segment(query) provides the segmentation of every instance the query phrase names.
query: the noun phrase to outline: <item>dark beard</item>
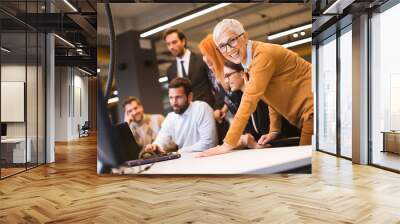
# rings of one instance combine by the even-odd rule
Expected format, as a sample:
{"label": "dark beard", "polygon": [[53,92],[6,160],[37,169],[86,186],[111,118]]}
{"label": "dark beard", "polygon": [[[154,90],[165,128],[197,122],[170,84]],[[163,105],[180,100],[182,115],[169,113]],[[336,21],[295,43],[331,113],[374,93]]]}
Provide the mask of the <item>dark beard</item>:
{"label": "dark beard", "polygon": [[187,109],[189,105],[190,104],[187,104],[182,107],[175,109],[172,110],[177,114],[182,115]]}
{"label": "dark beard", "polygon": [[181,50],[183,51],[178,52],[176,56],[174,57],[182,58],[184,56],[185,50]]}

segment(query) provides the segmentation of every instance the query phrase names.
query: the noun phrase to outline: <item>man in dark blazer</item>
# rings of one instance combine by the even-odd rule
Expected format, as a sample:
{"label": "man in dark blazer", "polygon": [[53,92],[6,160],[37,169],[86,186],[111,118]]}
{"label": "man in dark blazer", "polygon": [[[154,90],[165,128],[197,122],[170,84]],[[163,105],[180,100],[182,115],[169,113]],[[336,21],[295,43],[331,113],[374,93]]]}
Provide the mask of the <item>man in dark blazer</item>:
{"label": "man in dark blazer", "polygon": [[167,76],[169,82],[176,77],[184,77],[188,78],[191,82],[193,87],[193,100],[199,100],[207,102],[214,109],[214,96],[212,92],[211,82],[208,78],[208,68],[202,59],[202,56],[198,55],[186,48],[186,38],[183,32],[177,29],[168,29],[164,34],[164,40],[166,44],[169,51],[176,59],[172,64],[167,70]]}

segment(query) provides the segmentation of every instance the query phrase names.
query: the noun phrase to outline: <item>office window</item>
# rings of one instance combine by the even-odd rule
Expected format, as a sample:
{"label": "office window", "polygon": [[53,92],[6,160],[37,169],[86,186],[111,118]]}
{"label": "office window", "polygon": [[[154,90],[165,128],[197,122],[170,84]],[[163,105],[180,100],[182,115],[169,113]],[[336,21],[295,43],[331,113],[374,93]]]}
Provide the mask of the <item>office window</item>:
{"label": "office window", "polygon": [[318,140],[318,149],[324,151],[332,153],[336,153],[336,54],[336,36],[334,35],[319,45],[318,52],[318,93],[317,91],[318,99]]}
{"label": "office window", "polygon": [[352,37],[351,26],[349,26],[343,30],[342,30],[340,38],[339,37],[340,43],[340,98],[340,149],[341,155],[350,158],[352,157]]}
{"label": "office window", "polygon": [[400,170],[400,111],[400,64],[398,58],[398,52],[400,52],[400,44],[398,40],[398,21],[400,21],[400,4],[399,4],[379,14],[375,14],[371,19],[372,42],[371,55],[371,97],[370,101],[371,107],[371,123],[372,156],[372,163],[378,165],[393,169]]}

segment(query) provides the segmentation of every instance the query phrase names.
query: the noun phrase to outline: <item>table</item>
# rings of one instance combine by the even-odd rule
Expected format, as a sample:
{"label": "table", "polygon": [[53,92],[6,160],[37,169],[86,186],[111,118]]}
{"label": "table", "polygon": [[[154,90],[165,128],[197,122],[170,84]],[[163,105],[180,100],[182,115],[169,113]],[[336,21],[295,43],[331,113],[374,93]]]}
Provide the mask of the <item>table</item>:
{"label": "table", "polygon": [[312,146],[295,146],[293,147],[286,147],[259,149],[239,150],[234,150],[233,152],[209,157],[195,158],[198,153],[182,153],[181,158],[162,162],[155,163],[147,170],[143,171],[145,167],[150,166],[151,165],[144,165],[140,167],[124,167],[120,169],[124,174],[137,174],[138,172],[142,172],[142,174],[266,174],[277,173],[304,167],[311,166],[312,150]]}
{"label": "table", "polygon": [[382,152],[390,152],[398,154],[400,154],[400,131],[384,131],[380,132],[383,133],[383,148]]}
{"label": "table", "polygon": [[21,163],[30,162],[31,160],[31,145],[32,143],[30,138],[26,138],[28,143],[26,149],[26,155],[25,152],[25,138],[7,138],[5,139],[1,139],[2,150],[1,155],[3,159],[5,159],[6,163]]}

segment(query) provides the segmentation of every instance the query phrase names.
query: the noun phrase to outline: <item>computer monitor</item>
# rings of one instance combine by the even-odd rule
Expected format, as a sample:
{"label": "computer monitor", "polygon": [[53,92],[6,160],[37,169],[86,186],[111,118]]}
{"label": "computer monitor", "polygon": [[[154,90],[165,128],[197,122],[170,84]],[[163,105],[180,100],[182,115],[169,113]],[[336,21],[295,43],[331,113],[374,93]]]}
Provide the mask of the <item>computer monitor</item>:
{"label": "computer monitor", "polygon": [[138,159],[140,150],[139,146],[136,142],[130,129],[127,123],[123,123],[112,125],[107,111],[106,102],[102,93],[101,86],[98,82],[97,105],[97,118],[98,150],[98,161],[100,166],[102,166],[98,170],[99,173],[110,173],[111,169],[117,167],[121,165],[126,161]]}
{"label": "computer monitor", "polygon": [[7,124],[5,123],[1,123],[1,134],[2,138],[3,136],[7,136]]}

